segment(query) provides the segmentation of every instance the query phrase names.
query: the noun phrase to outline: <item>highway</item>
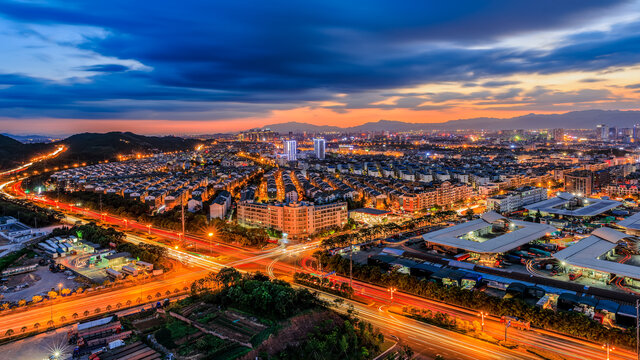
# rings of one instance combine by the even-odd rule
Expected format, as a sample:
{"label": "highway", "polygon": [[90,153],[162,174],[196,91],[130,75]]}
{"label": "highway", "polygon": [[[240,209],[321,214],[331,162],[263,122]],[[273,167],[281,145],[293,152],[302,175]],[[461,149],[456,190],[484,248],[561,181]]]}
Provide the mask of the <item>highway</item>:
{"label": "highway", "polygon": [[[369,306],[356,302],[350,301],[345,303],[351,305],[359,318],[370,323],[375,327],[379,327],[386,338],[396,337],[400,339],[402,344],[409,345],[418,355],[431,357],[435,355],[440,355],[447,359],[462,359],[466,360],[489,359],[540,359],[539,357],[517,350],[512,350],[431,325],[403,317],[395,316],[384,310],[384,306]],[[320,297],[332,303],[336,296],[325,293],[321,293]],[[334,306],[339,312],[346,313],[348,305]]]}
{"label": "highway", "polygon": [[[119,289],[106,293],[74,298],[49,306],[34,308],[24,312],[0,316],[0,335],[12,328],[17,334],[23,325],[31,330],[37,321],[43,328],[53,312],[54,323],[58,325],[61,315],[70,320],[73,313],[81,314],[86,310],[92,312],[98,307],[103,309],[110,304],[114,310],[117,303],[124,304],[130,300],[134,305],[137,298],[182,288],[211,271],[217,271],[224,266],[234,266],[243,271],[264,271],[271,277],[290,280],[293,271],[319,272],[311,266],[313,261],[309,256],[317,247],[318,242],[277,247],[264,251],[249,250],[226,244],[212,244],[197,237],[185,236],[184,240],[195,242],[214,249],[212,256],[199,255],[131,233],[132,229],[175,240],[183,239],[176,233],[105,214],[101,214],[71,205],[59,203],[43,198],[33,197],[32,200],[58,207],[67,213],[73,213],[127,228],[127,240],[133,243],[149,243],[166,247],[170,257],[205,270],[190,271],[171,274],[171,278],[144,284],[128,289]],[[509,350],[489,343],[390,313],[388,309],[412,306],[444,313],[470,322],[479,321],[477,312],[460,308],[399,292],[395,293],[392,301],[386,288],[354,280],[354,288],[358,301],[344,300],[355,308],[363,319],[382,329],[385,334],[396,336],[423,355],[433,356],[438,353],[448,359],[537,359],[537,357],[518,351]],[[605,355],[600,344],[595,344],[553,333],[538,330],[526,331],[509,328],[509,340],[557,353],[569,359],[603,359]],[[504,339],[504,325],[494,318],[487,317],[485,321],[485,332],[499,340]],[[616,349],[610,359],[636,359],[635,353]],[[85,221],[77,216],[67,215],[67,222]],[[331,280],[347,282],[345,277],[331,276]],[[302,257],[301,265],[296,261]]]}
{"label": "highway", "polygon": [[0,176],[4,176],[18,173],[24,171],[38,162],[49,159],[54,158],[64,151],[66,151],[66,147],[63,145],[58,145],[56,149],[52,152],[35,158],[28,163],[23,164],[15,168],[7,170],[0,172]]}
{"label": "highway", "polygon": [[[0,334],[4,335],[10,328],[18,335],[24,326],[27,331],[42,330],[48,328],[47,323],[52,319],[55,326],[83,320],[85,311],[89,311],[89,316],[96,315],[95,311],[98,307],[104,313],[108,305],[114,310],[131,305],[138,305],[138,299],[148,302],[147,296],[151,295],[153,301],[161,300],[168,296],[167,291],[171,294],[175,294],[175,290],[183,291],[184,287],[190,287],[192,282],[205,276],[210,270],[201,270],[184,269],[172,274],[171,278],[157,280],[142,284],[137,284],[108,291],[102,291],[64,298],[60,301],[53,301],[21,311],[5,313],[0,318]],[[78,315],[77,321],[73,319],[73,313]],[[38,328],[34,327],[36,323],[40,325]],[[66,321],[60,320],[64,316]],[[161,296],[157,297],[158,292]]]}
{"label": "highway", "polygon": [[[421,309],[426,309],[436,312],[445,313],[455,318],[471,322],[476,321],[480,322],[480,317],[478,312],[457,307],[400,292],[395,292],[391,301],[388,289],[359,281],[353,280],[353,286],[357,299],[370,303],[370,307],[383,306],[387,311],[391,305],[397,311],[401,311],[402,306],[411,306]],[[511,326],[508,330],[508,340],[554,352],[570,359],[603,359],[604,351],[601,344],[597,344],[542,330],[535,329],[531,330],[519,330]],[[504,340],[504,324],[494,317],[485,317],[485,332],[498,340]],[[636,359],[636,353],[622,349],[616,349],[616,352],[611,354],[611,359]],[[303,259],[302,268],[309,273],[318,271],[310,266],[311,258]],[[332,281],[349,282],[348,278],[333,275],[329,277]],[[389,318],[401,318],[406,321],[410,319],[396,315],[389,314]],[[352,304],[358,304],[352,300]],[[464,337],[473,340],[469,337]]]}

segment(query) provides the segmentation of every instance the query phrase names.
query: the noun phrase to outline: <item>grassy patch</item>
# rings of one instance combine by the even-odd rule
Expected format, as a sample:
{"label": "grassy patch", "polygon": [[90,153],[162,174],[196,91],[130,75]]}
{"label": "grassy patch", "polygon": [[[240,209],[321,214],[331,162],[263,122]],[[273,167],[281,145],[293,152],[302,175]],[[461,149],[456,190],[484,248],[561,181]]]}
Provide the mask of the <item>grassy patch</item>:
{"label": "grassy patch", "polygon": [[271,334],[277,332],[281,326],[277,325],[276,326],[272,326],[267,328],[263,330],[259,333],[253,336],[250,341],[253,346],[255,347],[257,346],[267,339]]}

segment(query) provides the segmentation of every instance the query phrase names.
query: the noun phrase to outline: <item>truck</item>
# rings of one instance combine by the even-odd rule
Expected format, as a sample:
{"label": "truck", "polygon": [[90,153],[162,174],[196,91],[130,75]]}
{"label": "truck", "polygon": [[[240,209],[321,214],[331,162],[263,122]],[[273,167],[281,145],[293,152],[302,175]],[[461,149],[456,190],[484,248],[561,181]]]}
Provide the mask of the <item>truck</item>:
{"label": "truck", "polygon": [[569,273],[569,279],[572,281],[576,280],[582,276],[582,271],[573,271]]}

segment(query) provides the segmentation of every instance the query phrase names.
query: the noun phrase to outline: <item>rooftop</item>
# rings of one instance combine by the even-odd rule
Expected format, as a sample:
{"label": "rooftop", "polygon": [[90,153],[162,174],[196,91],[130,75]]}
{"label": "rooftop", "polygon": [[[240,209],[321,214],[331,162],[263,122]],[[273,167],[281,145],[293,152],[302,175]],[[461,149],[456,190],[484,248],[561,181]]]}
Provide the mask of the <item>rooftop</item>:
{"label": "rooftop", "polygon": [[559,260],[574,266],[591,269],[607,273],[612,273],[636,279],[640,279],[640,267],[632,265],[609,261],[600,257],[616,247],[619,241],[628,238],[634,237],[610,228],[600,228],[593,231],[590,236],[569,247],[554,254],[553,257]]}
{"label": "rooftop", "polygon": [[637,213],[623,220],[618,222],[617,225],[628,229],[636,230],[640,230],[640,212]]}
{"label": "rooftop", "polygon": [[[542,237],[548,233],[556,231],[554,227],[547,225],[529,222],[513,220],[508,219],[494,212],[487,212],[478,219],[470,221],[426,234],[422,237],[428,242],[456,248],[478,253],[501,253],[506,252]],[[485,234],[480,236],[473,234],[479,230],[485,230],[500,222],[502,222],[508,225],[508,230],[502,233],[494,233],[489,229],[490,236]]]}
{"label": "rooftop", "polygon": [[536,203],[524,206],[528,211],[537,211],[560,215],[580,217],[589,217],[598,215],[621,205],[621,203],[617,201],[605,199],[587,198],[580,197],[567,193],[559,193],[556,197]]}

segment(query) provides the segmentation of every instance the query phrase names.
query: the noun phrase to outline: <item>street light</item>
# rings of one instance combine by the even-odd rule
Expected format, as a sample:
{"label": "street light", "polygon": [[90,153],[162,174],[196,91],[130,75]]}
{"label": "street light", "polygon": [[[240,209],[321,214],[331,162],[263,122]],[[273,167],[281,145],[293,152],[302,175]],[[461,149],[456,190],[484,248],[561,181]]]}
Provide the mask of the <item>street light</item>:
{"label": "street light", "polygon": [[485,312],[481,312],[480,311],[479,316],[481,316],[481,331],[485,332],[484,331],[484,326],[485,324],[484,320],[486,315],[489,315],[484,313]]}
{"label": "street light", "polygon": [[151,224],[149,224],[145,226],[148,228],[148,234],[150,234]]}
{"label": "street light", "polygon": [[607,343],[602,346],[603,349],[606,349],[606,353],[607,355],[606,359],[609,360],[610,360],[610,352],[614,351],[616,349],[613,347],[609,345],[611,344]]}
{"label": "street light", "polygon": [[214,234],[213,232],[209,232],[208,234],[210,249],[210,254],[212,251],[212,238]]}
{"label": "street light", "polygon": [[392,287],[393,288],[389,288],[388,291],[389,293],[390,291],[390,300],[393,300],[393,295],[395,291],[396,293],[397,289]]}

